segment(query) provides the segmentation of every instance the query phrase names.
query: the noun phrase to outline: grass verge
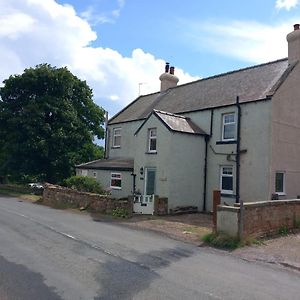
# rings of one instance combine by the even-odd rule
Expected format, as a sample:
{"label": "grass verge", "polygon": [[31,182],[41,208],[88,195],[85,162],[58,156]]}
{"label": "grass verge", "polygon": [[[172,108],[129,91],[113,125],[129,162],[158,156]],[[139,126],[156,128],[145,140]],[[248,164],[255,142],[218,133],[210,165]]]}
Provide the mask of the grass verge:
{"label": "grass verge", "polygon": [[26,201],[35,202],[40,200],[41,198],[41,196],[39,195],[35,195],[30,193],[30,189],[27,188],[27,187],[19,185],[0,185],[0,195],[14,197],[20,198]]}
{"label": "grass verge", "polygon": [[206,234],[202,239],[204,242],[211,246],[218,248],[224,249],[233,250],[240,247],[254,245],[259,245],[263,244],[263,242],[259,240],[252,238],[248,238],[244,240],[241,241],[241,240],[237,238],[231,237],[223,233],[215,233],[211,232],[213,233]]}

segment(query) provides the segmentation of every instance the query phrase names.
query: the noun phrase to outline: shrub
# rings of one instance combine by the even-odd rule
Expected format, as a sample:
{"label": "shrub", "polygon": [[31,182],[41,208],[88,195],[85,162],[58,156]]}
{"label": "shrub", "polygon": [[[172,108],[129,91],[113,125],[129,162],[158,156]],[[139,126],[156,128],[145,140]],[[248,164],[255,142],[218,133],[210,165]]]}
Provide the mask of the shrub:
{"label": "shrub", "polygon": [[117,208],[112,211],[112,216],[122,218],[128,218],[129,216],[127,209],[123,208]]}
{"label": "shrub", "polygon": [[62,185],[70,188],[78,190],[78,191],[95,193],[99,194],[103,194],[104,192],[99,182],[97,182],[94,178],[83,176],[73,176],[63,181]]}

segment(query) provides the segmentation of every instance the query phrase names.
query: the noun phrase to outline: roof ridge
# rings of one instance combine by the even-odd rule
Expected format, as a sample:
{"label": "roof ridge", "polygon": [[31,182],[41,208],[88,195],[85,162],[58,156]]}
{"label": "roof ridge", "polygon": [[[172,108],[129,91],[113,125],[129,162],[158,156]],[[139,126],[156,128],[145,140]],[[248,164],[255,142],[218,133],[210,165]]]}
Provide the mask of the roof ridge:
{"label": "roof ridge", "polygon": [[283,58],[277,60],[259,64],[257,65],[253,65],[251,66],[238,69],[222,73],[207,77],[202,78],[194,81],[189,82],[179,85],[176,86],[174,87],[168,89],[171,90],[184,86],[192,84],[199,82],[205,81],[211,79],[217,78],[228,75],[251,69],[253,69],[264,66],[288,60],[288,58]]}

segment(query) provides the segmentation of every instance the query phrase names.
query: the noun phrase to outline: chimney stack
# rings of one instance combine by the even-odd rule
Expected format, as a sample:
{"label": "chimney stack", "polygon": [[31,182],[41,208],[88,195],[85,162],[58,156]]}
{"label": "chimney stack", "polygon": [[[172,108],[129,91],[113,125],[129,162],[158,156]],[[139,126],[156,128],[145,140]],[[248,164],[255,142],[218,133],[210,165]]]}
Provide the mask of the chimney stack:
{"label": "chimney stack", "polygon": [[294,31],[293,31],[287,35],[288,49],[288,60],[289,64],[298,60],[300,60],[300,24],[295,24],[294,27]]}
{"label": "chimney stack", "polygon": [[161,81],[161,87],[160,92],[165,91],[170,88],[177,86],[177,84],[179,80],[174,74],[175,70],[174,66],[172,66],[170,67],[168,62],[167,61],[165,68],[165,73],[161,74],[159,78]]}

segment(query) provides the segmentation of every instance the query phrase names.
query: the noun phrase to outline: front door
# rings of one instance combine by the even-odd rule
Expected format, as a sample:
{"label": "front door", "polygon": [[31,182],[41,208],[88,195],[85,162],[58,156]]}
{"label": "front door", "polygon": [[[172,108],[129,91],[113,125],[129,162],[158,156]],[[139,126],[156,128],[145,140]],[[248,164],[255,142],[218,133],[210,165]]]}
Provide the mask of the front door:
{"label": "front door", "polygon": [[154,168],[145,168],[145,180],[144,195],[154,195],[155,193],[155,187],[156,169]]}

